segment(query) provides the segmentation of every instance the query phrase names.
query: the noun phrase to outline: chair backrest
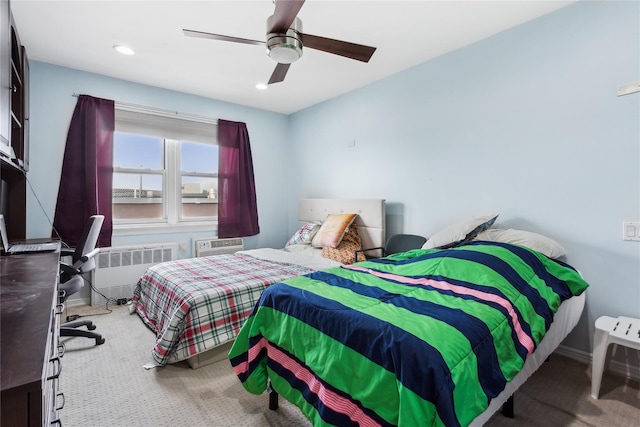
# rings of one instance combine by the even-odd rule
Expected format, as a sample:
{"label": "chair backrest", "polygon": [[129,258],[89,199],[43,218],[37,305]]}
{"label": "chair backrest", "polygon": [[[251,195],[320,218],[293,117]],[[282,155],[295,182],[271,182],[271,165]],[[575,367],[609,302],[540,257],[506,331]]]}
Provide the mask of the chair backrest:
{"label": "chair backrest", "polygon": [[422,236],[410,234],[395,234],[390,236],[386,243],[385,250],[385,255],[389,255],[404,252],[413,249],[420,249],[427,239]]}
{"label": "chair backrest", "polygon": [[[72,257],[73,263],[75,263],[83,257],[95,249],[99,235],[104,219],[104,215],[94,215],[90,217],[88,222],[84,229],[83,234],[76,247]],[[92,257],[79,267],[80,271],[83,273],[93,270],[95,267],[95,259]]]}

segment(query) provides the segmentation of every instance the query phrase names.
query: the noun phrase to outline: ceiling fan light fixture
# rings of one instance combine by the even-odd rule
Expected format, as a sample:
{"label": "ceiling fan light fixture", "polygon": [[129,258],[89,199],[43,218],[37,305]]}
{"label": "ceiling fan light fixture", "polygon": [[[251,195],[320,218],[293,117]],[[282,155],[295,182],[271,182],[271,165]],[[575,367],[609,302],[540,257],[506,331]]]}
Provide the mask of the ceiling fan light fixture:
{"label": "ceiling fan light fixture", "polygon": [[[290,64],[298,60],[302,55],[303,44],[300,35],[302,32],[302,21],[296,17],[292,24],[286,33],[268,33],[266,42],[268,56],[280,64]],[[272,15],[267,21],[267,27],[271,29],[273,17]]]}
{"label": "ceiling fan light fixture", "polygon": [[302,45],[297,45],[293,43],[280,43],[276,42],[272,45],[268,45],[268,53],[270,58],[279,63],[284,64],[290,64],[298,60],[302,55]]}

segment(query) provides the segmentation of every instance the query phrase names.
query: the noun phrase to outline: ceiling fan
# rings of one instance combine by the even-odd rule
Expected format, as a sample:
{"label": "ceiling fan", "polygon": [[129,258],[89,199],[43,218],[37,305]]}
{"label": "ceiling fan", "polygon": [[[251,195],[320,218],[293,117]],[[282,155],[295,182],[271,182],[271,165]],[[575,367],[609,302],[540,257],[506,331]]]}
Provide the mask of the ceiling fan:
{"label": "ceiling fan", "polygon": [[296,16],[306,0],[274,0],[275,6],[274,14],[267,19],[267,28],[266,41],[260,41],[216,34],[198,31],[183,29],[184,35],[188,36],[240,43],[266,46],[268,55],[277,62],[268,84],[278,83],[283,81],[291,64],[302,56],[303,47],[319,50],[364,62],[368,62],[377,48],[308,34],[302,32],[302,21]]}

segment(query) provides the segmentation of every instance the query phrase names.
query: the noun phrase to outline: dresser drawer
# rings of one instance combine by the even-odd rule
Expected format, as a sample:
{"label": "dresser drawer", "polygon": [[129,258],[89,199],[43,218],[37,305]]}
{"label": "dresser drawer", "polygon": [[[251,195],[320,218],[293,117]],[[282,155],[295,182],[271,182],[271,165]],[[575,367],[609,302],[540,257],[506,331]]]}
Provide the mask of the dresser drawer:
{"label": "dresser drawer", "polygon": [[42,426],[60,425],[59,412],[64,405],[64,397],[59,388],[59,378],[62,371],[62,358],[64,354],[64,345],[60,341],[60,337],[59,333],[60,329],[61,317],[64,311],[64,304],[58,302],[60,298],[56,298],[56,306],[52,310],[52,318],[50,334],[50,346],[48,350],[49,358],[47,368],[47,375],[44,381],[43,388],[43,412],[45,420]]}

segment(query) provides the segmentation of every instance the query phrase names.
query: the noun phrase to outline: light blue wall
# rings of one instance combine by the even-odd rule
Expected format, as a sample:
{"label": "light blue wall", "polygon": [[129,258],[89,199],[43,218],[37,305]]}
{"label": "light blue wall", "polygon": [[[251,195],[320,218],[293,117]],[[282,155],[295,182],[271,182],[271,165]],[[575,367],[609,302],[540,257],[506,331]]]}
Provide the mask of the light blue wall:
{"label": "light blue wall", "polygon": [[[567,8],[292,115],[290,136],[297,180],[291,182],[291,201],[301,197],[383,197],[388,201],[388,233],[405,231],[427,236],[457,220],[493,212],[500,213],[496,227],[523,229],[546,234],[560,242],[568,251],[567,261],[580,270],[591,285],[587,294],[587,306],[579,326],[564,344],[589,353],[594,320],[601,315],[640,317],[640,242],[622,241],[622,220],[640,221],[640,93],[617,98],[618,86],[640,80],[640,7],[638,2],[580,2]],[[348,139],[357,142],[354,148],[347,148]]]}
{"label": "light blue wall", "polygon": [[[545,234],[559,241],[569,251],[567,261],[579,269],[591,284],[582,321],[564,344],[579,351],[590,352],[594,320],[601,315],[640,317],[640,243],[622,241],[622,220],[640,221],[640,94],[616,97],[618,86],[640,80],[640,5],[636,2],[582,2],[288,117],[195,96],[173,92],[37,62],[31,66],[31,169],[29,178],[48,216],[53,214],[67,128],[76,100],[71,94],[80,93],[188,113],[247,122],[251,137],[262,234],[248,241],[248,247],[281,246],[295,227],[296,200],[301,197],[384,197],[388,203],[388,234],[402,231],[428,235],[457,220],[491,212],[500,213],[497,226],[519,228]],[[50,226],[33,195],[28,196],[28,234],[33,237],[48,234]],[[177,241],[176,236],[154,236],[152,241]],[[357,143],[352,149],[346,146],[351,138]],[[136,243],[130,238],[117,244]],[[617,357],[628,357],[625,349]]]}
{"label": "light blue wall", "polygon": [[[85,94],[124,102],[196,115],[245,122],[250,135],[255,176],[259,219],[261,232],[258,236],[245,238],[245,248],[270,246],[282,247],[288,233],[286,203],[288,198],[284,191],[276,191],[286,187],[289,177],[286,173],[287,160],[288,116],[177,92],[170,91],[40,62],[32,62],[31,66],[30,119],[30,170],[27,176],[38,198],[28,191],[27,222],[27,237],[40,237],[50,235],[51,226],[48,218],[53,219],[66,137],[71,117],[77,101],[73,94]],[[188,250],[180,253],[180,257],[191,256],[191,238],[196,237],[212,237],[214,232],[196,233],[158,234],[150,236],[121,236],[113,238],[113,246],[119,246],[138,243],[169,242],[187,243]]]}

